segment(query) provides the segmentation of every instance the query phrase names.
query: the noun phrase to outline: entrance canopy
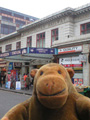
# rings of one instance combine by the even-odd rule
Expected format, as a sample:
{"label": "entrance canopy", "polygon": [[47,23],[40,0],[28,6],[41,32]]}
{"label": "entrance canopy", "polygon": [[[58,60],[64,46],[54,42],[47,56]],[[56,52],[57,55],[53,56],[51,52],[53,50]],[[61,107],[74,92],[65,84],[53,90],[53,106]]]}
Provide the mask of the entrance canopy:
{"label": "entrance canopy", "polygon": [[2,53],[0,54],[0,58],[4,58],[3,59],[8,61],[11,62],[31,62],[29,63],[34,65],[35,64],[39,64],[46,63],[52,60],[53,58],[54,53],[55,55],[55,49],[53,48],[23,48],[21,49],[15,50],[8,52]]}

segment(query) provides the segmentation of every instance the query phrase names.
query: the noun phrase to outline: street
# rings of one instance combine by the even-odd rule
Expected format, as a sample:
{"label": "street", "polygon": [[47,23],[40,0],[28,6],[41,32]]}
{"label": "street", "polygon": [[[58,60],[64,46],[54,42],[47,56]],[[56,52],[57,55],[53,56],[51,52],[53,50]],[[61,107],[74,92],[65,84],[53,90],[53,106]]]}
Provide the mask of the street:
{"label": "street", "polygon": [[0,90],[0,120],[2,118],[7,111],[15,105],[26,100],[27,99],[31,97],[28,95],[16,93],[7,91]]}

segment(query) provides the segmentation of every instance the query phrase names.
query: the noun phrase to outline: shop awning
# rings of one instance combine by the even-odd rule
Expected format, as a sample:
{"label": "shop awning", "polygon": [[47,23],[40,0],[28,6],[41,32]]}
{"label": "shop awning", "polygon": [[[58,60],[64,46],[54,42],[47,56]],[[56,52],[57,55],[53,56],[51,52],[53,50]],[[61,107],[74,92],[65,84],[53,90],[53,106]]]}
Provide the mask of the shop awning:
{"label": "shop awning", "polygon": [[8,61],[1,58],[0,59],[0,68],[5,67],[7,67],[9,62]]}

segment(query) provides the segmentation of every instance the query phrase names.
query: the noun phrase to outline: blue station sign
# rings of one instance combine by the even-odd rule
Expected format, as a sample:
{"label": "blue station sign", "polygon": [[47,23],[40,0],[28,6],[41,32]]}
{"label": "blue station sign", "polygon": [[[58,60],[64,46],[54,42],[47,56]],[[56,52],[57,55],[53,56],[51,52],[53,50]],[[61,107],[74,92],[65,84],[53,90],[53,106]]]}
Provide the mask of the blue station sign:
{"label": "blue station sign", "polygon": [[29,53],[44,54],[55,54],[55,50],[52,48],[29,48]]}
{"label": "blue station sign", "polygon": [[27,54],[27,48],[22,48],[24,49],[15,50],[8,52],[2,53],[0,54],[0,58],[2,58],[12,56],[24,54]]}
{"label": "blue station sign", "polygon": [[22,49],[15,50],[8,52],[2,53],[0,54],[0,58],[2,58],[12,56],[26,54],[31,54],[29,53],[40,54],[55,54],[55,49],[53,48],[24,48]]}

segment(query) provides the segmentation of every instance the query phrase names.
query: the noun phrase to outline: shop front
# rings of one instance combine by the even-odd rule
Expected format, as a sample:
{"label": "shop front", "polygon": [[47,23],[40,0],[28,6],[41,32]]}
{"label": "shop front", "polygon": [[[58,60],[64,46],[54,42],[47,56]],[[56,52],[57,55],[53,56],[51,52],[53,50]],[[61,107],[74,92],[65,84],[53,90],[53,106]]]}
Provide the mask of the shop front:
{"label": "shop front", "polygon": [[[12,84],[9,82],[13,81],[11,82],[15,81],[17,83],[20,81],[21,81],[21,87],[25,87],[23,86],[22,82],[23,84],[24,79],[23,81],[23,75],[25,74],[29,74],[31,70],[31,69],[35,68],[39,68],[43,65],[52,61],[53,57],[53,56],[55,53],[55,52],[54,48],[22,48],[22,49],[10,51],[11,52],[2,53],[0,54],[0,58],[2,58],[7,61],[9,61],[9,64],[7,68],[7,78],[8,86],[6,83],[6,87],[10,88],[10,85],[8,84]],[[18,84],[18,85],[16,84],[18,86],[20,85]],[[16,88],[19,89],[18,87]]]}
{"label": "shop front", "polygon": [[61,64],[65,67],[68,68],[72,68],[73,69],[75,73],[73,79],[72,77],[72,81],[75,86],[82,85],[83,85],[83,64],[81,60],[80,61],[80,56],[82,52],[82,46],[73,46],[71,47],[63,48],[59,48],[58,51],[59,64]]}

